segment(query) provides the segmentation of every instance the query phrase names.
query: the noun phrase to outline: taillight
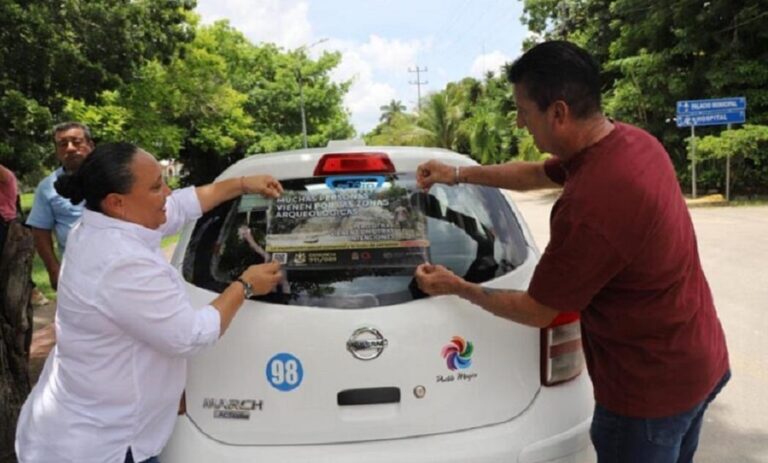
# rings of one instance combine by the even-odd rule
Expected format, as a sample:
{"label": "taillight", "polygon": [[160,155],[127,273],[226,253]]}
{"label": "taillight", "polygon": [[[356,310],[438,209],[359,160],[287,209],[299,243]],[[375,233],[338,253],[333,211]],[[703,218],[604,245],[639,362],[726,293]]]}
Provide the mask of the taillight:
{"label": "taillight", "polygon": [[336,153],[326,154],[321,157],[314,171],[315,176],[342,174],[349,173],[394,173],[395,169],[393,164],[386,153],[372,152],[370,153]]}
{"label": "taillight", "polygon": [[558,315],[549,326],[541,330],[541,381],[543,385],[550,386],[570,380],[576,377],[582,372],[584,365],[584,360],[581,337],[580,316],[578,312],[563,312]]}

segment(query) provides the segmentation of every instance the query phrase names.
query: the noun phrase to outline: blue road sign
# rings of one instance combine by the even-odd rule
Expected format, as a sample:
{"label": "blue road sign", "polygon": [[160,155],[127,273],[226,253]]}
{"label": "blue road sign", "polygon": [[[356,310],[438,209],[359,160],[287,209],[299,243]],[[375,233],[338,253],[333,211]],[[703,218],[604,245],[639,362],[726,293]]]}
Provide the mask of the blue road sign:
{"label": "blue road sign", "polygon": [[729,112],[711,113],[690,115],[688,114],[677,114],[677,127],[679,127],[721,125],[743,123],[745,122],[745,111],[738,111],[736,112]]}
{"label": "blue road sign", "polygon": [[718,125],[744,123],[746,119],[746,97],[735,97],[733,98],[726,98],[702,100],[686,100],[677,102],[677,108],[676,121],[678,127]]}
{"label": "blue road sign", "polygon": [[734,98],[708,99],[704,100],[686,100],[677,102],[677,114],[704,112],[718,112],[738,110],[744,111],[746,108],[746,97],[736,97]]}

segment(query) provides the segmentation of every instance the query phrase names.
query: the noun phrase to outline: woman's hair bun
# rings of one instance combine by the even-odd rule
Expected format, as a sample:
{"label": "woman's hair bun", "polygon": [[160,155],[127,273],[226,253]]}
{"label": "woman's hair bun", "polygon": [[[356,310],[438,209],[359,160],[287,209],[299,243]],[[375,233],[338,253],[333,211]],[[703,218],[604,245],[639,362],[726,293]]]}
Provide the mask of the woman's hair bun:
{"label": "woman's hair bun", "polygon": [[62,196],[69,199],[71,203],[75,205],[81,203],[84,199],[83,183],[81,176],[76,173],[71,174],[69,173],[64,173],[58,177],[54,184],[56,191]]}

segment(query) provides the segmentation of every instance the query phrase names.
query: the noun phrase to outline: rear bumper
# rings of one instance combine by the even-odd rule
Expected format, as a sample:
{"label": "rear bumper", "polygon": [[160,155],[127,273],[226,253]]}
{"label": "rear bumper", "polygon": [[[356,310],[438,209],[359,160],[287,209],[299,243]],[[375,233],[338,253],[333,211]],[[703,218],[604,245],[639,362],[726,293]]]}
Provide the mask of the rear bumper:
{"label": "rear bumper", "polygon": [[542,389],[529,409],[515,419],[506,423],[453,433],[389,440],[317,445],[237,446],[224,444],[205,436],[187,416],[179,417],[174,433],[160,458],[163,463],[193,463],[198,462],[237,463],[244,462],[320,463],[398,462],[407,463],[463,463],[470,461],[477,463],[585,463],[593,460],[588,433],[592,415],[591,385],[584,372],[578,379],[559,386]]}

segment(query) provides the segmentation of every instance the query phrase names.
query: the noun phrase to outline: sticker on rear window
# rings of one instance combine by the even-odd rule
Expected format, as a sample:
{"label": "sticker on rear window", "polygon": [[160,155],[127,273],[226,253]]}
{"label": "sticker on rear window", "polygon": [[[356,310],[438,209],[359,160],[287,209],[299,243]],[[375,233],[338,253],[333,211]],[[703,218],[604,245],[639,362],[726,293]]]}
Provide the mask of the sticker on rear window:
{"label": "sticker on rear window", "polygon": [[303,379],[303,369],[300,359],[289,353],[279,353],[272,357],[268,362],[266,368],[266,376],[269,383],[275,388],[283,392],[287,392],[299,387]]}
{"label": "sticker on rear window", "polygon": [[382,176],[337,176],[326,178],[324,183],[305,191],[287,191],[280,197],[273,200],[267,212],[266,252],[284,254],[284,265],[290,269],[340,268],[363,263],[383,267],[413,267],[428,260],[428,243],[426,231],[426,217],[416,195],[396,182],[394,178]]}
{"label": "sticker on rear window", "polygon": [[326,178],[325,185],[331,190],[359,189],[373,191],[378,191],[384,186],[386,177],[382,176],[330,176]]}

